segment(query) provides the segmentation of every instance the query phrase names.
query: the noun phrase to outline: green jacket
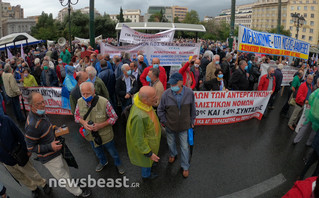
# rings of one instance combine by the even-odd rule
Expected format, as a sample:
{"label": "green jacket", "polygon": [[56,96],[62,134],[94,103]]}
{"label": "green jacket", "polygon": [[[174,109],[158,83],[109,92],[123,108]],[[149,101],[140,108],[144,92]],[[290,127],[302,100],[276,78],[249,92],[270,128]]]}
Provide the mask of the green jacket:
{"label": "green jacket", "polygon": [[308,123],[310,121],[312,124],[312,129],[317,132],[319,129],[319,89],[317,89],[310,95],[309,99],[310,111],[309,109],[307,113],[306,111],[307,119],[306,123]]}
{"label": "green jacket", "polygon": [[66,49],[64,54],[63,51],[60,53],[60,58],[62,59],[63,63],[69,64],[71,60],[71,55],[69,51],[67,50]]}
{"label": "green jacket", "polygon": [[136,94],[134,98],[134,104],[131,108],[127,123],[126,132],[126,138],[128,153],[130,160],[132,164],[141,167],[151,167],[153,162],[149,157],[143,156],[151,151],[157,155],[159,150],[161,135],[161,126],[154,110],[151,106],[151,109],[141,102],[140,102],[138,98],[138,94]]}
{"label": "green jacket", "polygon": [[[99,97],[98,103],[96,105],[92,110],[86,120],[86,121],[90,121],[91,120],[95,123],[100,123],[105,121],[109,118],[106,112],[107,104],[108,100],[102,97]],[[114,135],[113,130],[111,125],[109,125],[99,130],[99,135],[101,136],[102,142],[103,145],[113,140]],[[84,101],[82,97],[78,100],[78,104],[80,116],[83,120],[84,115],[88,112],[89,107],[88,107],[86,102]],[[87,131],[88,135],[86,136],[86,140],[89,141],[93,141],[95,147],[99,146],[94,142],[94,137],[92,136],[91,131]]]}

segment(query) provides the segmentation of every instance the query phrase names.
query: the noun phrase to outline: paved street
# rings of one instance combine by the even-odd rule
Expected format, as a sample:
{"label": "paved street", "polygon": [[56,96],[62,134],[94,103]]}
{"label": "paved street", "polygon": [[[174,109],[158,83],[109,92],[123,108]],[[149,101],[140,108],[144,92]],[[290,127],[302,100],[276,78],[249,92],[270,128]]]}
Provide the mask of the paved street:
{"label": "paved street", "polygon": [[[276,101],[275,108],[262,122],[255,119],[236,124],[217,126],[203,126],[195,128],[195,145],[191,165],[189,178],[183,179],[180,170],[180,158],[172,165],[168,165],[168,148],[165,133],[162,138],[159,156],[161,160],[154,170],[160,175],[157,179],[148,183],[144,183],[141,178],[140,168],[133,166],[129,161],[126,148],[124,124],[119,122],[114,126],[116,146],[126,170],[125,176],[129,179],[129,184],[137,181],[141,187],[133,188],[92,188],[92,197],[208,197],[258,197],[263,198],[280,197],[286,193],[292,186],[297,177],[301,173],[303,166],[303,156],[311,150],[305,146],[305,138],[295,146],[291,145],[294,135],[287,126],[288,119],[280,117],[279,112],[284,102],[285,96]],[[74,154],[79,165],[79,169],[70,168],[71,173],[74,178],[87,178],[88,173],[94,178],[123,178],[117,172],[112,159],[108,153],[109,163],[102,172],[96,173],[95,168],[98,162],[90,145],[78,133],[79,126],[73,122],[73,116],[49,116],[52,122],[57,125],[66,124],[71,129],[71,133],[65,136],[67,144]],[[1,180],[8,188],[8,193],[12,198],[31,197],[31,192],[24,187],[18,185],[5,170],[3,166],[0,166]],[[50,198],[67,198],[73,196],[64,189],[54,188]],[[50,178],[49,172],[37,161],[33,161],[34,165],[43,177]]]}

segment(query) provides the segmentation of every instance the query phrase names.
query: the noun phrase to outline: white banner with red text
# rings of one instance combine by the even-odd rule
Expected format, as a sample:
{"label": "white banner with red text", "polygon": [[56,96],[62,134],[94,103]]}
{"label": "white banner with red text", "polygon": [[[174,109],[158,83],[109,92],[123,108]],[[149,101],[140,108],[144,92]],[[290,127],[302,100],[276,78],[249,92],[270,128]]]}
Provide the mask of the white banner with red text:
{"label": "white banner with red text", "polygon": [[[298,70],[296,67],[286,66],[284,66],[284,67],[281,71],[283,75],[283,78],[281,86],[290,86],[290,84],[289,83],[293,81],[294,75]],[[267,69],[271,66],[275,68],[277,68],[277,66],[275,65],[263,64],[262,63],[261,68],[262,69],[260,77],[266,74],[267,74]]]}
{"label": "white banner with red text", "polygon": [[174,38],[175,30],[173,29],[157,33],[158,34],[152,34],[142,33],[134,30],[127,26],[128,25],[123,24],[120,35],[119,41],[122,42],[133,44],[136,44],[148,42],[172,42]]}
{"label": "white banner with red text", "polygon": [[195,125],[219,125],[235,123],[245,121],[254,118],[261,120],[271,95],[271,91],[213,91],[207,92],[198,91],[194,92],[195,96],[196,112],[196,118]]}
{"label": "white banner with red text", "polygon": [[174,43],[152,42],[146,42],[138,45],[118,46],[114,46],[101,42],[100,44],[101,54],[109,54],[111,58],[116,55],[120,56],[122,52],[129,52],[132,58],[133,54],[136,55],[138,51],[144,51],[144,59],[146,58],[150,64],[153,58],[160,58],[160,66],[181,66],[182,63],[188,61],[190,56],[194,56],[195,55],[199,56],[200,48],[200,43]]}
{"label": "white banner with red text", "polygon": [[[45,102],[45,106],[46,114],[68,115],[72,115],[71,111],[67,109],[63,109],[62,106],[62,101],[61,92],[62,88],[60,87],[27,87],[29,88],[20,87],[21,93],[22,91],[22,96],[24,100],[25,109],[28,111],[30,110],[30,106],[28,102],[28,98],[29,96],[32,92],[36,92],[40,93],[43,97]],[[23,109],[21,97],[20,95],[20,99],[21,109]]]}

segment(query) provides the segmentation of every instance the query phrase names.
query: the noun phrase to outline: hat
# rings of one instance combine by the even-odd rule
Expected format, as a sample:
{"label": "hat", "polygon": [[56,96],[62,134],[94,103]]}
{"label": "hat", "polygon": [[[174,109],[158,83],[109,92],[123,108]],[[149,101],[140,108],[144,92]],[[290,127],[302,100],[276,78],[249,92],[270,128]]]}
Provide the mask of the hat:
{"label": "hat", "polygon": [[172,74],[168,82],[169,84],[173,85],[177,84],[178,81],[183,81],[183,76],[179,73],[178,72],[173,74]]}

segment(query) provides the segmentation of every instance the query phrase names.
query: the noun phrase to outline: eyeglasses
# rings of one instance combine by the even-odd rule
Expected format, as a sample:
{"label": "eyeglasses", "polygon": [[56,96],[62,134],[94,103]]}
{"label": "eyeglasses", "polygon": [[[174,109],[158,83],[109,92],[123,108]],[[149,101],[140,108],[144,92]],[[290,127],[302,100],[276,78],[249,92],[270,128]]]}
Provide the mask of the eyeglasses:
{"label": "eyeglasses", "polygon": [[42,101],[34,104],[37,106],[44,104],[45,104],[45,101],[44,100]]}

